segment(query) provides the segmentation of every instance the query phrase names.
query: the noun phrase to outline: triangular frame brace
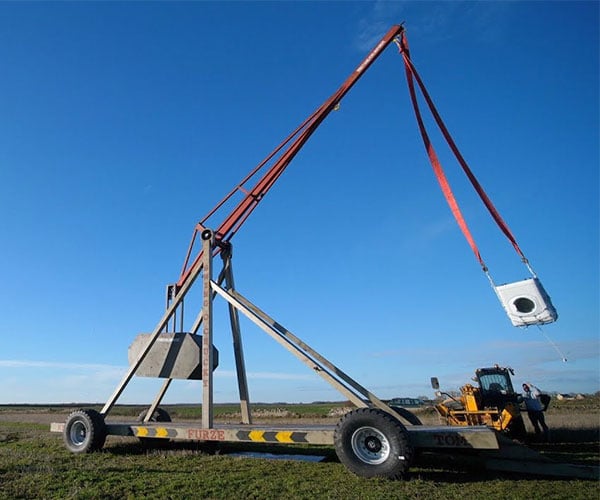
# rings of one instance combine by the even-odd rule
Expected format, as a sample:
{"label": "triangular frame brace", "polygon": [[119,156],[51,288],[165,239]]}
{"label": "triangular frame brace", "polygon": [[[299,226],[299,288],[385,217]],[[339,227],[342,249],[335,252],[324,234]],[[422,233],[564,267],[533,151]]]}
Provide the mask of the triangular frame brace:
{"label": "triangular frame brace", "polygon": [[[148,343],[132,364],[115,391],[102,410],[101,414],[107,414],[114,405],[159,336],[167,326],[195,281],[201,273],[203,291],[202,310],[193,323],[190,333],[196,334],[202,326],[202,428],[208,429],[213,427],[213,372],[209,367],[213,367],[213,301],[216,296],[222,297],[228,304],[243,424],[252,424],[247,379],[239,319],[239,312],[245,316],[279,344],[322,378],[347,399],[357,407],[375,407],[383,410],[398,418],[403,418],[384,402],[274,319],[238,292],[234,287],[231,244],[216,241],[212,230],[206,229],[201,233],[202,243],[202,258],[197,261],[189,277],[168,306],[167,310],[150,335]],[[162,387],[146,413],[145,422],[149,421],[152,415],[164,397],[172,379],[166,379]],[[213,281],[213,259],[216,254],[221,254],[223,265],[217,279]]]}

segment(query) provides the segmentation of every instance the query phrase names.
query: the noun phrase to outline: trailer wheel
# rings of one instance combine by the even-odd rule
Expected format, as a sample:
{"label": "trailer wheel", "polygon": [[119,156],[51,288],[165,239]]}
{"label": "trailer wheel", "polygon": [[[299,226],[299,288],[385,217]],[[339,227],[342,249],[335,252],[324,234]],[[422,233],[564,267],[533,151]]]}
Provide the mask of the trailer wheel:
{"label": "trailer wheel", "polygon": [[409,423],[412,425],[422,425],[421,421],[415,414],[408,410],[402,407],[394,406],[390,406],[393,410]]}
{"label": "trailer wheel", "polygon": [[[171,439],[162,438],[138,437],[141,443],[149,447],[157,448],[165,445],[169,443]],[[151,417],[149,421],[152,422],[171,422],[171,418],[168,412],[161,408],[156,408]],[[137,418],[138,422],[144,422],[146,416],[148,412],[148,408],[139,414]]]}
{"label": "trailer wheel", "polygon": [[341,462],[354,474],[364,477],[382,477],[390,479],[404,479],[407,475],[413,452],[408,439],[405,427],[396,419],[386,412],[372,408],[360,408],[345,414],[338,423],[334,435],[336,453]]}
{"label": "trailer wheel", "polygon": [[[161,408],[156,408],[151,417],[149,421],[154,422],[171,422],[171,418],[168,412]],[[137,419],[139,422],[143,422],[145,420],[148,410],[144,410],[139,414]]]}
{"label": "trailer wheel", "polygon": [[103,416],[95,410],[91,409],[73,411],[67,418],[63,434],[63,439],[67,449],[73,453],[89,453],[100,450],[104,445],[106,438],[106,429]]}

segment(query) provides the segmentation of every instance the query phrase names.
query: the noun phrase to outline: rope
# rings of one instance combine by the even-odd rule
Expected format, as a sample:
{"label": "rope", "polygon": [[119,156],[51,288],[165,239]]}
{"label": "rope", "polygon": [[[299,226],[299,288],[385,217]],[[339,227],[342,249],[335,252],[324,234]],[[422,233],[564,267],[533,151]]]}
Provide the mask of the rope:
{"label": "rope", "polygon": [[558,347],[549,337],[544,331],[539,324],[537,326],[539,330],[546,339],[551,346],[555,349],[561,359],[561,361],[565,363],[567,362],[567,358],[566,357],[563,353]]}

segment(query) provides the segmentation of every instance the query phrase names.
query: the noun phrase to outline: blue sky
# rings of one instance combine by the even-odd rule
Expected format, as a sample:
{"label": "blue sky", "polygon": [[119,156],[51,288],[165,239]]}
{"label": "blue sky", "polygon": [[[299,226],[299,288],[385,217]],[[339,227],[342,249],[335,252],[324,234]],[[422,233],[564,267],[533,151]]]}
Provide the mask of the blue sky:
{"label": "blue sky", "polygon": [[[410,106],[401,57],[391,45],[329,118],[324,122],[234,240],[236,284],[240,292],[380,397],[432,395],[428,379],[435,374],[449,390],[468,382],[476,367],[497,363],[514,367],[517,382],[527,380],[551,392],[594,392],[599,390],[599,69],[598,2],[132,2],[0,2],[0,235],[2,243],[0,302],[0,403],[106,402],[127,369],[127,348],[138,333],[151,331],[164,311],[164,286],[177,280],[193,227],[240,179],[343,82],[391,25],[405,21],[414,62],[462,152],[515,235],[557,307],[560,319],[542,330],[513,328],[453,219],[431,171]],[[251,401],[307,401],[341,399],[337,393],[246,320],[242,325]],[[465,215],[496,283],[525,279],[528,273],[486,212],[436,134],[432,135]],[[225,307],[216,307],[215,341],[222,358],[215,374],[215,401],[236,401],[237,395]],[[162,381],[135,377],[119,402],[150,403]],[[175,381],[166,402],[201,402],[200,382]],[[569,360],[564,364],[548,337]]]}

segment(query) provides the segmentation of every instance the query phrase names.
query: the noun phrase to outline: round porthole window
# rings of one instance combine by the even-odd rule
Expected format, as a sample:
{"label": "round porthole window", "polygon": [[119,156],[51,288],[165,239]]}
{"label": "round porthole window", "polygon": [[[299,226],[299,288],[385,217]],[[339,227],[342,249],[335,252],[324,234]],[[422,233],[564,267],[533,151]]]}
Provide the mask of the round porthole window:
{"label": "round porthole window", "polygon": [[533,312],[536,306],[534,302],[530,299],[526,297],[520,297],[513,300],[513,304],[518,312],[524,314]]}

